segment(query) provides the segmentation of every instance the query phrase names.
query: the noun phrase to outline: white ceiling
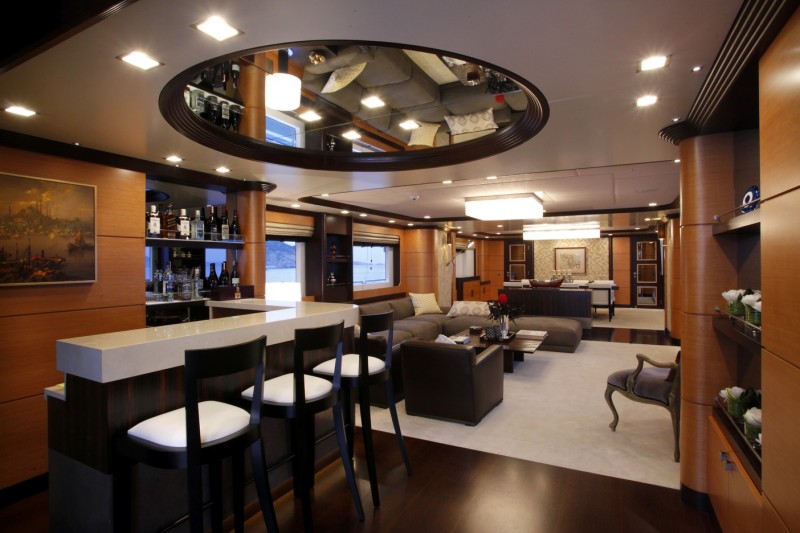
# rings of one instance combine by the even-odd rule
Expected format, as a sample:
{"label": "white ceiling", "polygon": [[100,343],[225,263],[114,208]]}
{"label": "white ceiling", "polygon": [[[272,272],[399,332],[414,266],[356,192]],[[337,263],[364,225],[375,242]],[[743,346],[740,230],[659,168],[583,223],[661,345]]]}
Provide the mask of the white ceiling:
{"label": "white ceiling", "polygon": [[[463,197],[518,192],[543,191],[547,213],[643,208],[650,202],[669,205],[679,196],[677,148],[657,136],[659,131],[687,113],[742,2],[727,0],[656,0],[588,2],[584,0],[434,2],[418,0],[399,2],[365,2],[360,0],[269,2],[258,0],[230,0],[215,6],[190,0],[141,0],[0,76],[0,105],[25,105],[40,113],[29,120],[0,112],[0,129],[36,136],[159,163],[174,152],[185,158],[183,167],[211,174],[220,165],[230,167],[235,178],[276,183],[277,189],[268,195],[268,204],[287,206],[304,197],[331,194],[326,199],[413,218],[429,215],[438,219],[463,217]],[[502,67],[539,87],[550,105],[550,120],[535,138],[505,153],[469,163],[435,169],[392,172],[336,172],[307,170],[242,159],[208,149],[180,135],[165,122],[157,106],[162,86],[181,72],[208,59],[251,48],[322,39],[339,39],[408,44],[453,52]],[[221,15],[245,33],[225,43],[214,42],[190,26],[213,14]],[[114,58],[133,49],[143,50],[165,64],[149,72],[139,71]],[[654,53],[671,54],[671,64],[660,72],[637,73],[637,61]],[[659,102],[651,108],[635,108],[634,100],[647,92],[659,95]],[[707,67],[698,73],[690,71],[695,64]],[[370,220],[385,221],[386,217],[371,215]],[[488,175],[500,176],[496,181],[486,182]]]}

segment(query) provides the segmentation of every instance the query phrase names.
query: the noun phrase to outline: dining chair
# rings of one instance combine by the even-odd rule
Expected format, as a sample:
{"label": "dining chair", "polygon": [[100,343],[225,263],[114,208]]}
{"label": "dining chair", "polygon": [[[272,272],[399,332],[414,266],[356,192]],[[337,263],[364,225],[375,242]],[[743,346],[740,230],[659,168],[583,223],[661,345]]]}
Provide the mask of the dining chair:
{"label": "dining chair", "polygon": [[[362,434],[374,507],[380,506],[370,412],[370,387],[377,384],[384,384],[389,409],[396,437],[407,472],[411,474],[412,469],[401,431],[394,398],[394,387],[391,373],[393,338],[393,311],[381,313],[362,315],[360,321],[360,331],[357,346],[359,352],[342,355],[341,370],[341,381],[346,409],[345,422],[349,458],[353,459],[354,421],[352,416],[354,412],[354,393],[357,392],[360,409]],[[318,376],[330,377],[334,375],[336,360],[330,359],[314,367],[312,372]],[[383,358],[371,355],[384,350]]]}

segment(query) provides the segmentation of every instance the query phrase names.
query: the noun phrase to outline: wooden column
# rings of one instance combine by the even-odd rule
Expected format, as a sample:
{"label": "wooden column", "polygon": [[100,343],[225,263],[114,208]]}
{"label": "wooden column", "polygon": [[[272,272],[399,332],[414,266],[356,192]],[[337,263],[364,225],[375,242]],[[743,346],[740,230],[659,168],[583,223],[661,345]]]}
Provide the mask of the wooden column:
{"label": "wooden column", "polygon": [[800,10],[793,16],[762,58],[759,67],[761,174],[761,234],[763,310],[762,335],[763,450],[762,486],[765,504],[762,509],[763,531],[800,531],[800,488],[797,482],[800,477],[800,462],[797,455],[800,448],[800,352],[797,347],[800,343],[800,286],[797,282],[795,268],[800,262],[800,245],[796,236],[800,221],[800,189],[800,152],[797,147],[800,142],[800,59],[797,52],[800,47]]}
{"label": "wooden column", "polygon": [[734,135],[729,133],[685,139],[680,145],[681,171],[681,231],[682,339],[682,386],[680,439],[681,455],[681,486],[690,489],[683,494],[691,496],[693,492],[708,494],[706,476],[707,418],[711,413],[713,399],[721,389],[736,383],[736,351],[729,341],[720,338],[712,328],[712,318],[715,314],[715,307],[724,304],[721,293],[729,289],[737,288],[736,241],[731,239],[718,239],[712,236],[713,216],[730,210],[734,193]]}
{"label": "wooden column", "polygon": [[242,63],[239,87],[245,107],[245,111],[240,127],[240,134],[264,141],[266,129],[265,86],[267,59],[264,52],[251,57],[254,64]]}
{"label": "wooden column", "polygon": [[680,221],[677,217],[666,222],[666,237],[665,241],[666,249],[666,288],[667,298],[665,311],[666,315],[667,328],[672,338],[681,340],[682,330],[682,297],[681,276]]}
{"label": "wooden column", "polygon": [[239,257],[239,268],[241,275],[241,285],[254,285],[254,297],[263,298],[265,294],[265,210],[266,194],[262,191],[243,191],[237,193],[237,203],[239,215],[239,221],[242,228],[244,247]]}

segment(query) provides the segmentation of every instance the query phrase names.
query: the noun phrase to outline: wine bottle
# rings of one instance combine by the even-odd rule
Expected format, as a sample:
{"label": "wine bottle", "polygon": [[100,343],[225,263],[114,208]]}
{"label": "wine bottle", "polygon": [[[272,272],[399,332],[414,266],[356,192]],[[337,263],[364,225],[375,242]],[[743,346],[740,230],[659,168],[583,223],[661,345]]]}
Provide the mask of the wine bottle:
{"label": "wine bottle", "polygon": [[161,237],[161,221],[159,212],[157,204],[152,204],[150,207],[150,212],[148,222],[148,237]]}
{"label": "wine bottle", "polygon": [[226,261],[222,261],[222,269],[218,281],[220,287],[224,286],[228,286],[231,284],[230,275],[226,267]]}
{"label": "wine bottle", "polygon": [[207,240],[209,239],[208,222],[205,215],[205,208],[200,208],[200,221],[198,224],[198,229],[201,224],[203,229],[202,239]]}
{"label": "wine bottle", "polygon": [[240,65],[234,61],[231,65],[231,78],[233,89],[234,89],[232,97],[234,99],[241,102],[242,98],[239,90],[238,83],[240,76]]}
{"label": "wine bottle", "polygon": [[220,227],[221,239],[226,241],[230,239],[230,228],[228,220],[227,210],[224,210],[220,222]]}
{"label": "wine bottle", "polygon": [[200,209],[195,209],[195,215],[190,222],[190,227],[191,239],[198,240],[203,240],[205,231],[205,222],[202,217]]}
{"label": "wine bottle", "polygon": [[210,214],[207,223],[206,229],[210,240],[215,241],[220,240],[220,222],[217,216],[215,206],[210,206]]}
{"label": "wine bottle", "polygon": [[241,231],[240,226],[238,220],[238,210],[234,210],[233,218],[231,222],[229,231],[230,233],[230,238],[236,240],[241,240]]}
{"label": "wine bottle", "polygon": [[210,272],[206,284],[209,289],[219,288],[219,279],[216,273],[215,263],[210,263]]}
{"label": "wine bottle", "polygon": [[221,103],[221,109],[220,124],[223,128],[228,129],[230,128],[230,105],[227,101],[223,100]]}
{"label": "wine bottle", "polygon": [[178,229],[179,235],[181,239],[189,239],[191,236],[190,218],[187,215],[187,210],[183,208],[180,211],[180,215],[178,219]]}
{"label": "wine bottle", "polygon": [[240,283],[240,276],[238,268],[238,261],[234,259],[233,267],[231,275],[231,283],[233,286],[238,287]]}

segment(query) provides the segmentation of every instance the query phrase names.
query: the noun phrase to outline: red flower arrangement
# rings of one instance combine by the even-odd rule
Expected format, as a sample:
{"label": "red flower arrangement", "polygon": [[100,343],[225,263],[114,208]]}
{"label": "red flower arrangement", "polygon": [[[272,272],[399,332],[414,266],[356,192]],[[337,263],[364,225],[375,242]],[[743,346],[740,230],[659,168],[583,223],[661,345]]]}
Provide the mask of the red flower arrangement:
{"label": "red flower arrangement", "polygon": [[492,300],[488,302],[489,312],[489,317],[495,321],[500,320],[502,316],[507,316],[509,320],[514,320],[521,315],[521,308],[516,305],[508,303],[508,298],[506,294],[501,293],[498,296],[497,300]]}

